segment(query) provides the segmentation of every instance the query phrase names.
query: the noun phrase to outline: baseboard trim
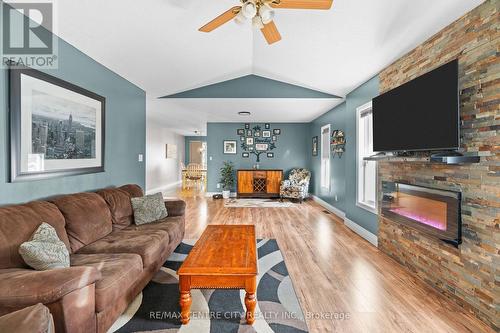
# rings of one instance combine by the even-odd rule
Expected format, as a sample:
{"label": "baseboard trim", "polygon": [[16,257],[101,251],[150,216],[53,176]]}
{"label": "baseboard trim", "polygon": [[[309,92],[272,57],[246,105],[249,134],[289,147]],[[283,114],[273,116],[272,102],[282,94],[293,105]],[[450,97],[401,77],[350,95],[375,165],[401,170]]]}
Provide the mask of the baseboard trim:
{"label": "baseboard trim", "polygon": [[345,225],[354,232],[376,247],[378,247],[378,237],[374,234],[369,231],[358,224],[347,218],[345,213],[339,209],[331,205],[320,198],[314,195],[312,195],[313,200],[332,213],[343,219]]}
{"label": "baseboard trim", "polygon": [[325,208],[329,211],[333,213],[339,217],[343,219],[345,219],[346,213],[341,210],[331,205],[325,201],[318,197],[314,195],[312,195],[313,200]]}
{"label": "baseboard trim", "polygon": [[346,217],[344,219],[344,224],[350,229],[363,238],[376,247],[378,247],[378,237],[374,234],[369,231]]}
{"label": "baseboard trim", "polygon": [[146,194],[152,194],[160,192],[164,192],[169,190],[178,188],[181,185],[182,181],[178,181],[164,186],[146,190]]}

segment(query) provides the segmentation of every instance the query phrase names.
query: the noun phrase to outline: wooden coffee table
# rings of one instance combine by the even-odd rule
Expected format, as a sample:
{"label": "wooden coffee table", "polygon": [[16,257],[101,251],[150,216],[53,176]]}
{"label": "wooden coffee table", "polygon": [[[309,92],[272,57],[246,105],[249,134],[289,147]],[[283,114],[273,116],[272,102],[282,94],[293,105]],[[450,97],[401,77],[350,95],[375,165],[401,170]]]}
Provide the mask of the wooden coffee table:
{"label": "wooden coffee table", "polygon": [[256,278],[258,273],[256,249],[255,229],[254,225],[209,225],[188,255],[178,271],[179,279],[181,318],[182,324],[186,324],[190,321],[191,294],[190,289],[245,289],[246,321],[251,325],[255,322],[254,313],[256,302]]}

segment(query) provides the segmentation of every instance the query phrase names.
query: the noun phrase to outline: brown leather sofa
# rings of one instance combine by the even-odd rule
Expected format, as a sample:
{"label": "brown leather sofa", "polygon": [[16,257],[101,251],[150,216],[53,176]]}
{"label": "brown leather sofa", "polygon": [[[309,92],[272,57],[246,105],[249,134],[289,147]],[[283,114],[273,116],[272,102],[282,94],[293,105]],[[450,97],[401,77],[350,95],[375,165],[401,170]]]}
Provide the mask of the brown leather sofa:
{"label": "brown leather sofa", "polygon": [[[185,203],[181,200],[165,201],[169,216],[154,223],[138,226],[133,223],[133,213],[130,198],[144,195],[142,189],[136,185],[127,185],[119,188],[105,189],[92,193],[81,193],[61,196],[48,201],[40,201],[0,208],[0,316],[41,302],[48,307],[53,316],[56,332],[106,332],[113,323],[145,286],[183,239],[185,227],[184,213]],[[42,221],[51,224],[56,230],[60,239],[65,243],[70,253],[71,267],[46,271],[35,271],[27,266],[18,253],[19,245],[28,240]]]}
{"label": "brown leather sofa", "polygon": [[38,304],[10,313],[0,317],[0,332],[31,333],[54,333],[54,325],[52,316],[50,313],[49,309],[39,302]]}

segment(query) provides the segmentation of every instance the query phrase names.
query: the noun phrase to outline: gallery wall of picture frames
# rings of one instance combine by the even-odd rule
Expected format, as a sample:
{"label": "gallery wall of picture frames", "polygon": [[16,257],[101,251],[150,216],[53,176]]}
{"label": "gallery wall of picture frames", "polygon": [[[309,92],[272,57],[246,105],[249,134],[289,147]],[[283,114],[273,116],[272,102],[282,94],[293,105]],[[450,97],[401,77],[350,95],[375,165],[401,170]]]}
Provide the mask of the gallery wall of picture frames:
{"label": "gallery wall of picture frames", "polygon": [[243,158],[248,158],[252,155],[256,155],[256,162],[260,162],[261,156],[262,154],[268,158],[274,158],[276,153],[272,152],[277,147],[276,144],[281,133],[281,129],[277,128],[272,128],[270,123],[265,123],[263,127],[257,124],[252,125],[247,123],[241,128],[237,129],[237,135],[240,136],[240,146],[243,150],[242,155]]}

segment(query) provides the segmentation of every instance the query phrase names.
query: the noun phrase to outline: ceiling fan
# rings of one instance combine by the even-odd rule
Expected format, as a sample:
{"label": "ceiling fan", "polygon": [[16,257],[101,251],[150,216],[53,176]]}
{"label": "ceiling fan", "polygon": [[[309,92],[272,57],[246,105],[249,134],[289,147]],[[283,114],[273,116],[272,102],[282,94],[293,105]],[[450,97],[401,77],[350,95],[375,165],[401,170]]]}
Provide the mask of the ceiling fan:
{"label": "ceiling fan", "polygon": [[256,28],[260,29],[268,43],[272,44],[281,40],[281,36],[276,26],[273,21],[274,15],[274,9],[284,8],[289,9],[321,9],[326,10],[331,8],[333,0],[241,0],[242,6],[235,6],[220,15],[200,28],[199,31],[204,32],[210,32],[233,19],[236,23],[243,24],[248,20],[252,20],[252,25]]}

